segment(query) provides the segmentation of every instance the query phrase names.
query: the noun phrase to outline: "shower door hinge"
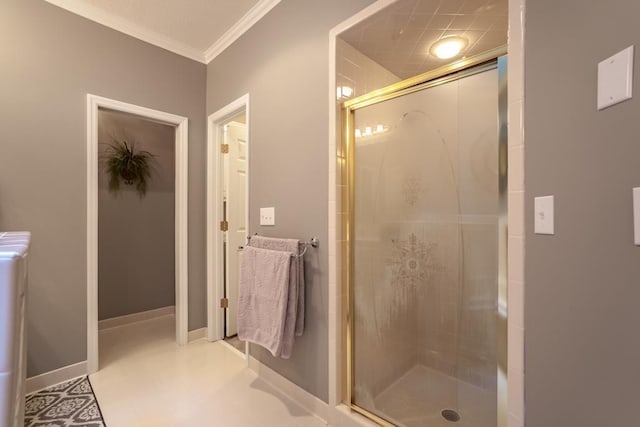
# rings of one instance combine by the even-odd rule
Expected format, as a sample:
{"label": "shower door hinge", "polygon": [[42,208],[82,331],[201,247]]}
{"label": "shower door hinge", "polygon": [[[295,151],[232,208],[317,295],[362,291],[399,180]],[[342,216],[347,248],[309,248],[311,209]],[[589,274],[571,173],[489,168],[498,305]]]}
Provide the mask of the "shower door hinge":
{"label": "shower door hinge", "polygon": [[228,154],[229,152],[229,144],[221,144],[221,153],[224,154]]}
{"label": "shower door hinge", "polygon": [[224,220],[220,222],[220,230],[223,231],[228,231],[228,225],[229,227],[228,221]]}
{"label": "shower door hinge", "polygon": [[223,308],[228,308],[229,303],[227,298],[222,298],[220,301],[220,307]]}

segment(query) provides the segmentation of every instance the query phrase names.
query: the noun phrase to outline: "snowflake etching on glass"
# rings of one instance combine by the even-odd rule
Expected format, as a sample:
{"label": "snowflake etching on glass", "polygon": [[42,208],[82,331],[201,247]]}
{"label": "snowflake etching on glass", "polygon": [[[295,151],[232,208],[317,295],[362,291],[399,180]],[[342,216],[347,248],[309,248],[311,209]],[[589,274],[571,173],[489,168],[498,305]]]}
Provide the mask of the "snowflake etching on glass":
{"label": "snowflake etching on glass", "polygon": [[410,233],[408,240],[392,240],[391,257],[387,260],[387,264],[391,269],[391,285],[396,288],[399,288],[405,292],[414,291],[420,286],[426,284],[426,282],[434,272],[442,272],[445,268],[435,261],[435,257],[438,247],[437,243],[431,242],[427,244],[423,241],[419,241],[414,233]]}

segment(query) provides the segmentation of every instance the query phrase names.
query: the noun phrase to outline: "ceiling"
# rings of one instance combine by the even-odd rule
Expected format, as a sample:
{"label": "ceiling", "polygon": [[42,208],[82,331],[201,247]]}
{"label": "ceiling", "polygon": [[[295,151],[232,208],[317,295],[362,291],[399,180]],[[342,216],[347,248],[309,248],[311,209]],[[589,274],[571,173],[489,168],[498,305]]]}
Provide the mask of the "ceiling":
{"label": "ceiling", "polygon": [[273,8],[281,0],[102,0],[44,0],[50,3],[127,34],[200,62],[207,63],[228,46]]}
{"label": "ceiling", "polygon": [[[399,0],[340,35],[348,43],[399,77],[404,79],[443,65],[452,60],[440,60],[428,54],[432,43],[446,35],[461,35],[469,40],[464,56],[470,56],[507,43],[507,0]],[[132,36],[203,63],[208,63],[278,4],[279,0],[44,0],[62,8]]]}
{"label": "ceiling", "polygon": [[[340,35],[342,39],[364,54],[402,79],[408,78],[439,67],[465,56],[471,56],[507,44],[508,14],[508,0],[400,0],[358,24]],[[447,35],[457,35],[468,39],[467,49],[458,56],[451,59],[441,60],[429,54],[429,49],[434,42]]]}

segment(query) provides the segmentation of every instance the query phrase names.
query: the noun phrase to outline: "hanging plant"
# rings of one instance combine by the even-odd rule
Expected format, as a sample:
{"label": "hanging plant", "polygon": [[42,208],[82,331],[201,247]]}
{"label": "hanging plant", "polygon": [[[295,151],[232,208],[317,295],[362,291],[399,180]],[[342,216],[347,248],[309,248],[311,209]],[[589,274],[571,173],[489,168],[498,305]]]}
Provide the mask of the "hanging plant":
{"label": "hanging plant", "polygon": [[134,144],[128,145],[126,141],[111,143],[105,151],[104,159],[106,166],[106,171],[109,177],[109,191],[114,192],[120,191],[121,181],[126,185],[133,186],[134,184],[140,199],[146,194],[147,186],[147,181],[151,176],[151,167],[150,162],[154,157],[150,152],[142,150],[136,152]]}

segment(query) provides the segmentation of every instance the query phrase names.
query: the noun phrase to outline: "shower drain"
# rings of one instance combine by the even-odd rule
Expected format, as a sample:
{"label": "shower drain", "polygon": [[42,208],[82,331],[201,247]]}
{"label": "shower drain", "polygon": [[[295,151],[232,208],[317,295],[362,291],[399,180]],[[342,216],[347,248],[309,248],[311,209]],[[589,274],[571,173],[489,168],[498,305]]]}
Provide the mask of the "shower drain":
{"label": "shower drain", "polygon": [[456,422],[460,420],[460,415],[454,410],[449,409],[446,409],[442,410],[441,415],[448,421],[452,422]]}

